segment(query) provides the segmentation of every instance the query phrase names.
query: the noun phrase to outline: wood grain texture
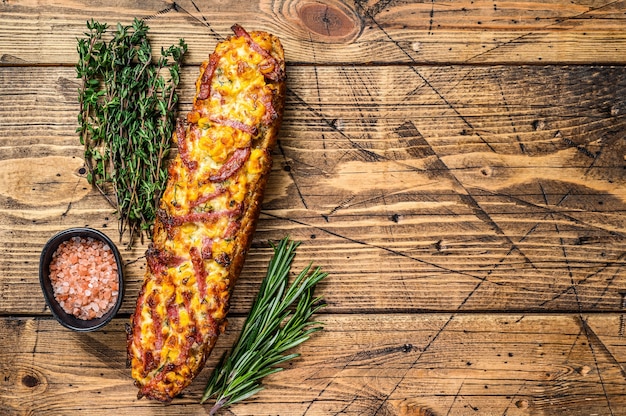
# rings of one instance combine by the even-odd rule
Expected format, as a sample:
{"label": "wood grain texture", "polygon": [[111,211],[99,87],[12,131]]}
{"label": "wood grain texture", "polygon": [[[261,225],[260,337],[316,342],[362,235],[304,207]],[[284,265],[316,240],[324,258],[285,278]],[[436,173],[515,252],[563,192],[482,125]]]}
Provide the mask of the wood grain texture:
{"label": "wood grain texture", "polygon": [[[266,389],[250,400],[232,408],[224,414],[243,415],[442,415],[558,415],[565,411],[571,415],[616,414],[626,407],[622,386],[626,361],[620,315],[531,315],[495,314],[470,315],[426,314],[328,315],[318,316],[326,328],[296,350],[302,355],[266,380]],[[181,397],[168,406],[136,398],[128,372],[124,367],[125,351],[122,321],[117,320],[103,331],[88,334],[72,333],[50,319],[1,318],[0,336],[16,348],[0,350],[0,402],[4,415],[87,415],[109,413],[141,415],[205,415],[209,409],[198,404],[208,372],[218,357],[232,342],[241,324],[241,319],[233,319],[225,335],[221,337],[208,367]]]}
{"label": "wood grain texture", "polygon": [[[209,370],[235,339],[265,273],[272,250],[268,242],[288,235],[301,242],[293,271],[313,262],[331,274],[316,290],[329,304],[318,317],[326,327],[298,350],[303,355],[266,380],[266,390],[223,415],[359,415],[372,416],[515,415],[626,415],[626,273],[626,2],[606,0],[468,1],[309,0],[209,1],[190,0],[126,2],[4,0],[0,4],[0,380],[1,415],[206,415],[209,407],[198,404]],[[51,318],[38,283],[39,254],[47,239],[67,227],[90,225],[118,241],[116,216],[102,196],[88,185],[77,133],[76,38],[83,34],[88,19],[129,24],[136,17],[148,19],[153,46],[170,45],[183,36],[189,45],[181,82],[181,114],[189,111],[199,65],[234,23],[278,34],[286,48],[288,83],[285,116],[254,242],[233,295],[229,326],[199,379],[170,406],[137,399],[126,363],[124,330],[143,276],[147,241],[125,250],[127,235],[119,242],[125,264],[126,294],[119,316],[103,330],[87,334],[70,333]]]}
{"label": "wood grain texture", "polygon": [[212,51],[215,41],[231,33],[230,27],[235,23],[277,34],[283,41],[288,62],[327,64],[402,63],[428,64],[439,63],[550,63],[623,64],[626,59],[626,19],[624,2],[611,0],[571,2],[566,0],[529,2],[472,0],[454,1],[355,1],[263,0],[256,2],[225,0],[208,2],[188,0],[174,2],[154,0],[119,5],[86,0],[74,2],[59,0],[42,5],[38,2],[6,0],[0,6],[0,64],[74,64],[76,59],[76,38],[81,37],[87,20],[93,19],[105,22],[130,24],[134,17],[147,19],[151,29],[153,44],[163,46],[175,43],[183,36],[190,45],[188,63],[198,64]]}
{"label": "wood grain texture", "polygon": [[[285,117],[255,243],[232,304],[238,314],[248,310],[269,254],[267,241],[288,234],[302,242],[302,263],[313,257],[332,274],[324,293],[333,311],[430,310],[617,311],[626,287],[623,272],[626,255],[626,182],[624,172],[626,109],[626,71],[620,67],[425,67],[291,67]],[[36,69],[0,68],[0,114],[5,114],[0,132],[4,144],[0,149],[0,180],[2,251],[0,269],[7,271],[0,307],[6,313],[42,313],[44,308],[37,281],[38,254],[45,241],[56,232],[71,226],[87,225],[104,230],[117,241],[115,215],[102,197],[87,184],[73,119],[78,110],[71,68],[49,68],[39,85],[46,94],[33,94],[17,87],[33,77]],[[124,254],[129,294],[136,293],[143,274],[145,243]],[[194,69],[184,71],[181,97],[193,97]],[[133,302],[127,301],[121,310],[129,312]],[[182,112],[190,107],[189,98],[184,98]],[[38,106],[55,109],[49,112],[35,111]]]}

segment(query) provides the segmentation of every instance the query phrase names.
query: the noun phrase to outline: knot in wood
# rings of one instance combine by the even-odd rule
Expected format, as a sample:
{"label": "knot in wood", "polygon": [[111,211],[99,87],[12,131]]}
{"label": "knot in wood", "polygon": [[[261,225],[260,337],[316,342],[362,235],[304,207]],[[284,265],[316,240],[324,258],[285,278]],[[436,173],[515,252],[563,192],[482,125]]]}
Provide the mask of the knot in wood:
{"label": "knot in wood", "polygon": [[28,374],[23,376],[22,380],[22,384],[27,387],[29,388],[33,388],[40,384],[40,380],[36,377]]}
{"label": "knot in wood", "polygon": [[350,40],[360,33],[361,25],[358,15],[351,10],[345,8],[345,5],[339,5],[316,2],[302,4],[298,9],[298,17],[304,27],[315,34],[320,36],[324,41],[331,43],[338,43]]}
{"label": "knot in wood", "polygon": [[520,409],[527,409],[529,408],[529,404],[528,400],[523,399],[521,400],[517,400],[515,403],[516,407]]}

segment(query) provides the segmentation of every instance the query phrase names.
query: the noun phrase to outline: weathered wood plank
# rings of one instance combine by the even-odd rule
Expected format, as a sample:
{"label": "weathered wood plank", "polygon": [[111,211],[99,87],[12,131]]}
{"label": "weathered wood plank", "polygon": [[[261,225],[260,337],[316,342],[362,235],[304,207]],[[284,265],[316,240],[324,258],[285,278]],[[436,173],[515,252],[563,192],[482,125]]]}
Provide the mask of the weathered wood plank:
{"label": "weathered wood plank", "polygon": [[[623,414],[626,410],[626,397],[623,393],[626,356],[623,339],[623,317],[617,314],[581,316],[576,315],[444,314],[383,315],[320,315],[326,327],[298,349],[302,356],[286,365],[285,370],[267,378],[265,390],[251,400],[231,408],[235,415],[326,415],[330,414],[361,415],[471,414],[556,415]],[[232,319],[231,326],[221,338],[205,370],[183,395],[168,405],[137,399],[125,362],[124,322],[118,319],[103,331],[86,334],[70,332],[50,319],[12,318],[0,318],[0,403],[4,415],[42,414],[51,415],[117,413],[121,414],[204,415],[209,409],[198,404],[205,381],[218,356],[233,342],[241,323],[241,319]]]}
{"label": "weathered wood plank", "polygon": [[[235,313],[247,311],[271,253],[266,241],[289,235],[303,242],[296,268],[313,259],[332,274],[328,284],[321,287],[332,311],[497,310],[544,311],[619,310],[626,287],[623,270],[626,258],[626,177],[624,173],[626,110],[626,69],[622,67],[425,67],[289,67],[288,105],[255,243],[232,303]],[[104,230],[116,239],[116,219],[103,198],[86,183],[80,148],[75,134],[76,92],[72,68],[54,68],[41,73],[38,87],[22,88],[39,68],[0,68],[0,249],[0,310],[5,313],[46,313],[36,277],[40,250],[50,236],[66,227],[87,225]],[[129,297],[122,310],[129,313],[143,273],[145,243],[125,253]],[[182,84],[183,111],[189,108],[196,70],[187,69]]]}
{"label": "weathered wood plank", "polygon": [[303,63],[473,63],[626,63],[626,3],[622,1],[589,1],[573,3],[565,0],[524,2],[518,1],[498,2],[479,0],[417,2],[407,1],[342,1],[308,2],[299,0],[244,2],[230,0],[205,2],[151,0],[120,7],[87,0],[76,1],[58,0],[44,5],[37,1],[3,2],[0,6],[0,64],[74,64],[76,60],[76,40],[85,30],[85,22],[92,18],[101,22],[129,24],[134,17],[149,18],[154,45],[170,45],[183,36],[190,46],[188,62],[197,64],[211,52],[216,40],[230,34],[230,27],[235,23],[254,29],[268,30],[281,37],[285,45],[287,61]]}
{"label": "weathered wood plank", "polygon": [[[621,0],[451,1],[306,0],[117,2],[8,0],[0,3],[0,253],[0,411],[3,415],[208,414],[209,407],[197,404],[210,370],[237,335],[272,253],[267,241],[289,235],[300,241],[295,270],[313,261],[331,274],[316,291],[330,304],[319,317],[326,328],[298,349],[303,355],[266,380],[266,391],[223,414],[250,415],[615,415],[626,414],[626,323],[626,2]],[[230,324],[200,377],[170,406],[137,399],[125,361],[125,326],[144,272],[145,241],[132,250],[124,249],[127,293],[120,315],[103,331],[81,335],[64,329],[49,316],[36,275],[41,247],[52,234],[71,226],[93,226],[117,238],[115,215],[102,197],[87,184],[75,128],[77,111],[76,40],[85,30],[85,20],[131,23],[133,17],[148,18],[154,46],[173,44],[183,36],[190,46],[181,87],[183,113],[189,109],[198,65],[236,22],[247,28],[267,30],[281,37],[287,53],[289,90],[285,118],[257,233],[232,301]]]}

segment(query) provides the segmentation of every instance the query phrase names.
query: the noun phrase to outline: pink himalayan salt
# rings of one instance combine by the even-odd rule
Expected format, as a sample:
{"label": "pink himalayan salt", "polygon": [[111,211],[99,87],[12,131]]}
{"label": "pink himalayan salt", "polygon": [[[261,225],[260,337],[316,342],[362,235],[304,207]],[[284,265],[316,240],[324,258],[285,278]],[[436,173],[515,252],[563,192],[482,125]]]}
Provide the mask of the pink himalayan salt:
{"label": "pink himalayan salt", "polygon": [[53,255],[50,265],[50,278],[55,298],[66,313],[73,315],[80,319],[87,320],[101,317],[115,305],[119,292],[119,285],[116,259],[113,252],[109,246],[103,242],[92,238],[74,237],[60,244],[60,245]]}

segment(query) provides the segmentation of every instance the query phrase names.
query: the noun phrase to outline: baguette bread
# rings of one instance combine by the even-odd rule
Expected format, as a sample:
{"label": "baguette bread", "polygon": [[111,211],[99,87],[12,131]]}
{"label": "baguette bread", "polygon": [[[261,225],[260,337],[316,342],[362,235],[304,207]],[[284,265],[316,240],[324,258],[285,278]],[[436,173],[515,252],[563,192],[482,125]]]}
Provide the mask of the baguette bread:
{"label": "baguette bread", "polygon": [[279,38],[264,32],[248,32],[235,24],[233,36],[218,44],[208,60],[201,65],[192,109],[184,120],[178,120],[174,136],[178,146],[178,153],[168,168],[168,181],[161,200],[153,232],[153,239],[146,253],[147,264],[145,276],[127,332],[128,360],[139,396],[169,403],[200,373],[220,333],[224,330],[231,292],[241,270],[254,233],[267,180],[271,167],[271,154],[282,118],[285,90],[285,73],[284,54]]}

